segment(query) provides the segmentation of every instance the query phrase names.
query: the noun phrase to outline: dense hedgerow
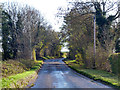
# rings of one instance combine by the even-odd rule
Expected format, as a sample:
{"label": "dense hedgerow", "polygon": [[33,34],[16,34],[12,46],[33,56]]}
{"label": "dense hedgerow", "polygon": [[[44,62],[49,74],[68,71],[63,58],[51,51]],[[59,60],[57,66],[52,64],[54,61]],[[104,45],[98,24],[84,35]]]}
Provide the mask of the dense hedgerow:
{"label": "dense hedgerow", "polygon": [[117,54],[112,54],[109,58],[111,66],[111,68],[113,73],[118,74],[120,75],[120,53],[115,53]]}
{"label": "dense hedgerow", "polygon": [[20,73],[22,73],[29,70],[35,66],[36,64],[37,63],[33,60],[28,60],[20,59],[18,60],[11,60],[3,61],[2,64],[2,69],[1,67],[2,71],[2,77],[6,77]]}

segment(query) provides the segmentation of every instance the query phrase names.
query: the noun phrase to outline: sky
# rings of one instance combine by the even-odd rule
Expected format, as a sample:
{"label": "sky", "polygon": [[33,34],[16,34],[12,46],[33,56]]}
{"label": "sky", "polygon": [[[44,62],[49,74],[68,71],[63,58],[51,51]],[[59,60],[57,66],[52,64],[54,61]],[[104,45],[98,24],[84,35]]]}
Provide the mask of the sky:
{"label": "sky", "polygon": [[41,12],[42,16],[44,16],[45,19],[52,25],[54,30],[56,31],[60,31],[59,27],[62,25],[62,21],[60,18],[58,21],[58,17],[57,19],[56,15],[58,11],[57,9],[60,7],[66,7],[67,5],[67,0],[0,0],[0,2],[15,2],[27,4],[34,7],[35,8]]}
{"label": "sky", "polygon": [[[52,24],[53,29],[56,31],[60,31],[60,26],[61,26],[63,22],[63,18],[60,19],[56,17],[57,11],[58,13],[58,8],[61,7],[62,7],[66,8],[67,6],[67,0],[0,0],[0,3],[5,2],[16,2],[26,4],[32,6],[36,9],[40,11],[43,17],[45,18],[48,23],[50,23],[51,26]],[[68,51],[67,47],[63,47],[61,51]]]}

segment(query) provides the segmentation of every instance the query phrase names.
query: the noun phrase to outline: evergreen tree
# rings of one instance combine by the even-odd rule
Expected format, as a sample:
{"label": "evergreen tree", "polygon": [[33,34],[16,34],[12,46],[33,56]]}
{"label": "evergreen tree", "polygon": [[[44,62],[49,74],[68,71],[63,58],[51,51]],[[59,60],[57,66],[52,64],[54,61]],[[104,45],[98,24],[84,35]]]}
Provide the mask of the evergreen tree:
{"label": "evergreen tree", "polygon": [[9,14],[4,11],[2,11],[2,41],[3,55],[3,59],[5,59],[5,60],[13,57],[11,43],[12,39],[10,34],[11,32],[10,33],[12,25],[11,19]]}

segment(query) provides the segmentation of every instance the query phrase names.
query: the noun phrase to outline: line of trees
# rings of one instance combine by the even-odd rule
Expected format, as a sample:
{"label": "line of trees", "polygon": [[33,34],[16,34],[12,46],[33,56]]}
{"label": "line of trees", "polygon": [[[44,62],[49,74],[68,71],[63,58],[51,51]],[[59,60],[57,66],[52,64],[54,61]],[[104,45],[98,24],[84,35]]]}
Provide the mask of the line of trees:
{"label": "line of trees", "polygon": [[[118,8],[118,7],[115,8],[116,4],[115,2],[110,2],[106,0],[104,1],[99,0],[101,1],[91,2],[86,2],[80,1],[70,2],[70,8],[69,6],[66,12],[64,18],[64,24],[61,31],[63,39],[63,42],[68,42],[68,47],[70,51],[68,57],[71,59],[76,59],[76,63],[78,63],[86,68],[94,68],[101,69],[105,70],[110,71],[110,64],[108,58],[113,52],[116,48],[116,52],[120,52],[120,45],[119,47],[120,41],[120,28],[119,24],[120,22],[115,22],[120,16],[120,12]],[[94,58],[94,51],[93,47],[94,41],[94,34],[93,30],[94,26],[93,17],[95,16],[96,18],[96,35],[97,33],[96,40],[96,54]],[[113,10],[113,11],[117,10],[114,15],[110,15],[110,11]],[[95,59],[95,63],[94,61]]]}
{"label": "line of trees", "polygon": [[16,59],[20,58],[25,59],[32,59],[36,60],[36,55],[38,59],[42,56],[60,56],[60,52],[61,48],[59,37],[59,33],[54,31],[51,26],[52,25],[49,25],[43,17],[38,10],[34,9],[34,8],[27,5],[21,5],[17,3],[3,3],[2,8],[2,39],[3,57],[2,55],[3,60],[12,59]]}

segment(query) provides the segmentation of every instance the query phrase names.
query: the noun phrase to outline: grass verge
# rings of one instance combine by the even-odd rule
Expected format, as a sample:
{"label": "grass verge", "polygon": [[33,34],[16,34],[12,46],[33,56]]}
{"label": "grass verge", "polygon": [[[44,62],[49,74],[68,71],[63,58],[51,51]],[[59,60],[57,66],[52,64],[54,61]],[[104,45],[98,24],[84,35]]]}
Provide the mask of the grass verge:
{"label": "grass verge", "polygon": [[45,60],[49,59],[46,57],[45,57],[41,57]]}
{"label": "grass verge", "polygon": [[45,60],[49,59],[53,59],[55,58],[51,56],[47,56],[45,57],[41,57]]}
{"label": "grass verge", "polygon": [[100,70],[90,69],[82,69],[79,64],[77,64],[76,65],[75,60],[67,60],[65,61],[64,61],[69,67],[79,73],[92,79],[96,81],[99,81],[105,84],[113,86],[116,88],[120,88],[120,86],[119,77],[116,75],[109,72],[104,71]]}
{"label": "grass verge", "polygon": [[33,67],[28,71],[18,74],[10,76],[6,78],[2,78],[0,81],[1,86],[0,84],[0,86],[3,88],[22,88],[28,85],[30,81],[36,77],[38,71],[43,63],[42,59],[41,61],[36,61],[36,65]]}

